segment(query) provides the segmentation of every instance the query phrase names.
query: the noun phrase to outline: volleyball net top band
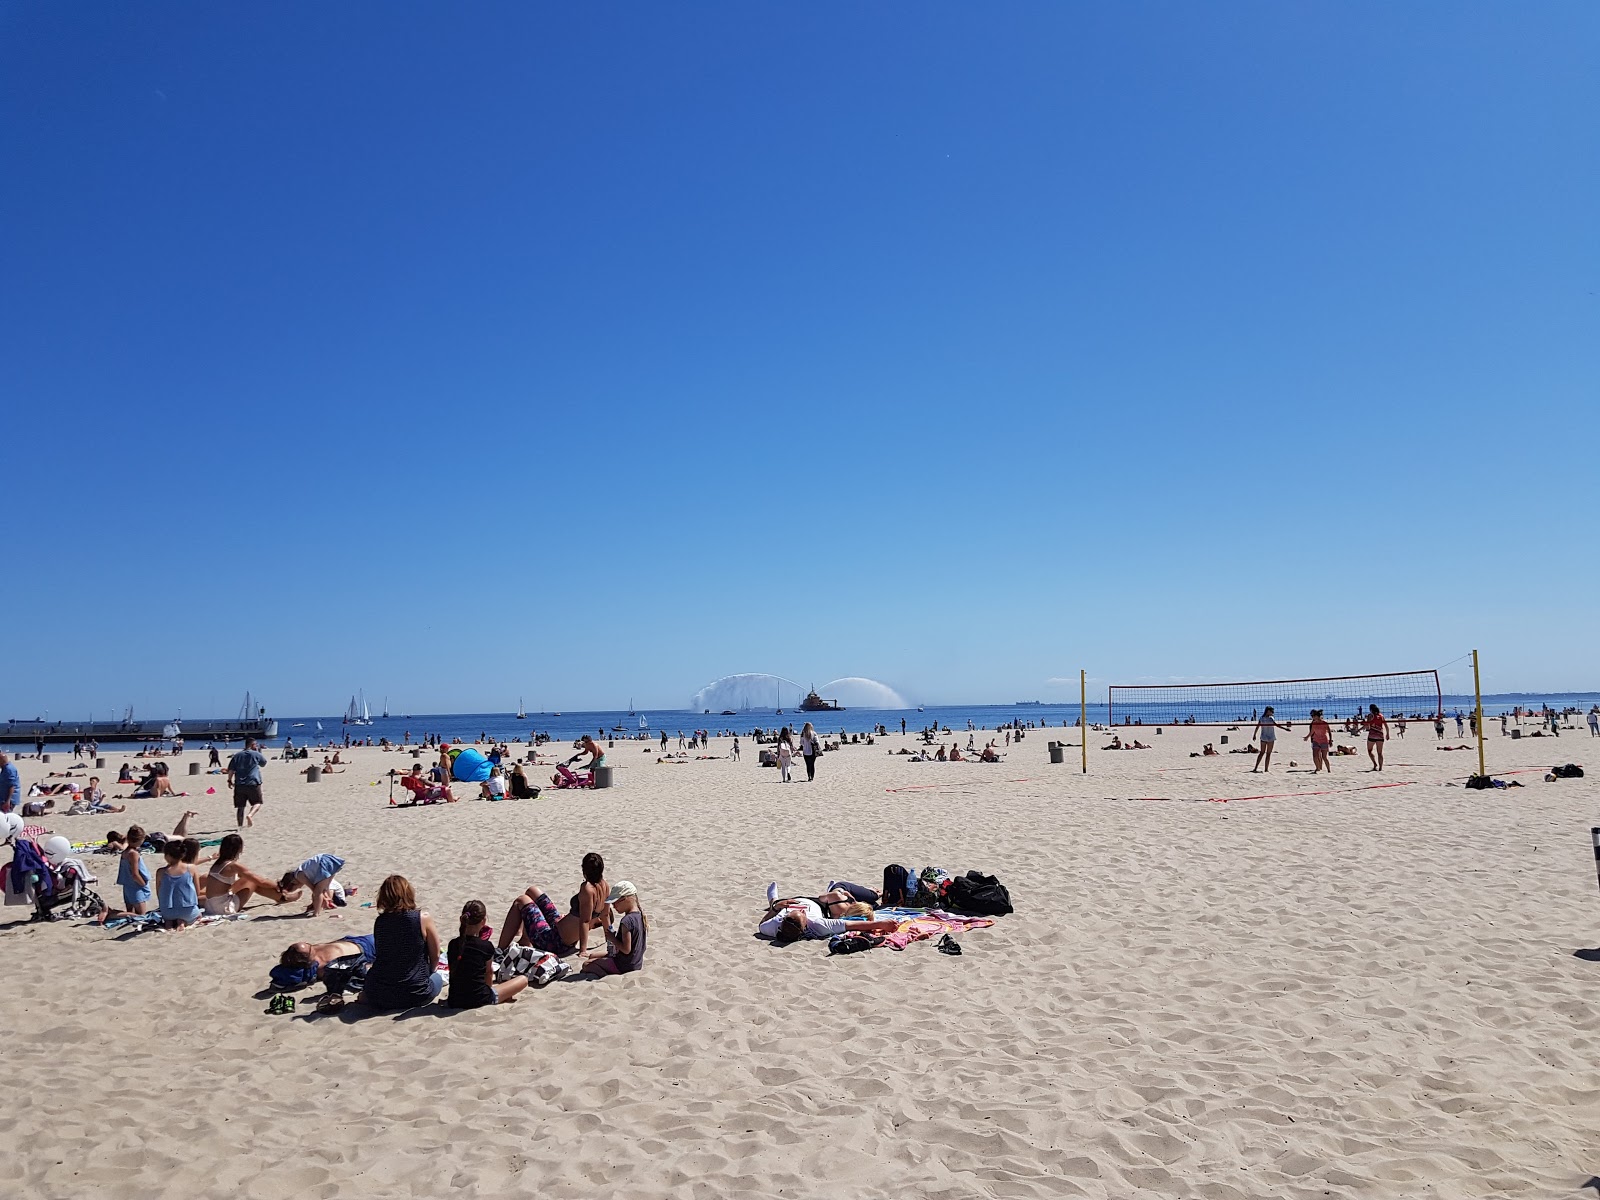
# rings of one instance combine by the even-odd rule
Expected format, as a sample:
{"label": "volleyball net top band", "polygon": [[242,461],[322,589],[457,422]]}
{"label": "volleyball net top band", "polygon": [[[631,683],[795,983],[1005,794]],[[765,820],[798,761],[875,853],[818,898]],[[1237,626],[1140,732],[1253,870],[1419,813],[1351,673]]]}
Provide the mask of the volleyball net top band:
{"label": "volleyball net top band", "polygon": [[1170,725],[1181,724],[1228,726],[1254,722],[1269,705],[1279,722],[1305,721],[1317,709],[1329,722],[1365,715],[1374,703],[1386,717],[1430,721],[1443,714],[1442,693],[1437,669],[1325,678],[1190,684],[1110,685],[1108,692],[1108,715],[1112,725]]}

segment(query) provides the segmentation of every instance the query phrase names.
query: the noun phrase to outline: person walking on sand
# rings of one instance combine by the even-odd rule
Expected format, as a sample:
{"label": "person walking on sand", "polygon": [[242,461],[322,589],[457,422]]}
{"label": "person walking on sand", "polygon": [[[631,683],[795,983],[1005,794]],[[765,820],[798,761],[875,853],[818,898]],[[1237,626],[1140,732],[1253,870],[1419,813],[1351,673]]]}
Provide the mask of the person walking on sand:
{"label": "person walking on sand", "polygon": [[254,817],[263,803],[262,777],[261,772],[267,761],[259,749],[257,740],[247,739],[244,749],[236,753],[230,758],[226,774],[226,783],[233,791],[237,828],[253,826]]}
{"label": "person walking on sand", "polygon": [[786,726],[781,734],[777,747],[777,754],[780,773],[780,782],[786,783],[791,781],[792,749],[789,739],[789,732]]}
{"label": "person walking on sand", "polygon": [[821,751],[820,743],[812,723],[808,721],[803,725],[800,736],[800,751],[805,763],[808,782],[814,782],[815,774],[815,762]]}
{"label": "person walking on sand", "polygon": [[1258,741],[1260,747],[1251,773],[1256,773],[1258,769],[1269,773],[1272,754],[1275,747],[1276,735],[1278,728],[1290,729],[1289,723],[1280,724],[1274,719],[1274,706],[1265,706],[1253,730],[1254,740]]}
{"label": "person walking on sand", "polygon": [[1377,704],[1372,704],[1365,722],[1367,731],[1367,748],[1373,771],[1382,771],[1384,763],[1384,743],[1387,739],[1387,723]]}

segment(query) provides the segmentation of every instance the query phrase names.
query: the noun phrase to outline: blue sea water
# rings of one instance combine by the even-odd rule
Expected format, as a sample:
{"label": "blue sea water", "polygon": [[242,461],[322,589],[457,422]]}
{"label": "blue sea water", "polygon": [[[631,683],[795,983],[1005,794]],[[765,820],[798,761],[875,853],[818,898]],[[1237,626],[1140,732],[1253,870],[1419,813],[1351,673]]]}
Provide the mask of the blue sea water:
{"label": "blue sea water", "polygon": [[[837,712],[806,713],[793,711],[751,710],[732,716],[677,710],[641,710],[633,718],[620,711],[531,713],[521,722],[512,714],[420,714],[407,717],[374,718],[372,726],[343,726],[340,716],[279,718],[277,745],[290,735],[297,744],[327,740],[341,742],[348,731],[351,741],[386,738],[397,743],[409,732],[412,742],[432,733],[446,740],[527,740],[532,730],[544,733],[557,743],[571,742],[586,733],[611,739],[638,738],[639,715],[649,721],[645,736],[656,740],[664,729],[675,747],[677,735],[704,728],[713,734],[777,728],[786,724],[794,728],[810,719],[823,732],[868,732],[880,724],[897,733],[903,718],[909,732],[936,724],[954,730],[994,728],[1015,721],[1036,727],[1072,726],[1081,713],[1078,704],[1037,704],[929,706],[924,710],[858,708]],[[1600,702],[1600,692],[1484,696],[1484,714],[1494,717],[1519,705],[1526,710],[1544,704],[1585,709]],[[1242,715],[1231,703],[1191,706],[1197,722],[1231,722]],[[1471,713],[1473,697],[1446,694],[1444,712]],[[1137,714],[1144,724],[1174,723],[1191,713]],[[1108,706],[1104,699],[1087,705],[1090,723],[1106,723]],[[1280,706],[1279,715],[1288,720],[1303,719],[1304,714]],[[1432,710],[1431,697],[1406,711]],[[1384,699],[1385,712],[1400,707]]]}

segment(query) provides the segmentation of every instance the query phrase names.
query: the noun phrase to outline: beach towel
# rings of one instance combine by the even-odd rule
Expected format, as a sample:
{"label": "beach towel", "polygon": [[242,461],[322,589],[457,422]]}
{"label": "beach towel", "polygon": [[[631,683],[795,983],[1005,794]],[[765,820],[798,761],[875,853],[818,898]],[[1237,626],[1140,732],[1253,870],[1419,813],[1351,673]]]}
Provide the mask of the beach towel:
{"label": "beach towel", "polygon": [[[942,933],[954,933],[995,925],[994,919],[982,917],[962,917],[940,910],[930,910],[900,921],[895,931],[885,936],[884,944],[895,950],[902,950],[911,943],[931,938]],[[879,914],[881,919],[895,914]]]}

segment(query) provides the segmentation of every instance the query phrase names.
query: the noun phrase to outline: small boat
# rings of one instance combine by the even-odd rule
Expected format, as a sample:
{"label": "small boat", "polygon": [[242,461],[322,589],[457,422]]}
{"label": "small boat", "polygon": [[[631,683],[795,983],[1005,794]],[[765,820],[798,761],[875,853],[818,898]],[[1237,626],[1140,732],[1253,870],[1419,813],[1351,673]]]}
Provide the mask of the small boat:
{"label": "small boat", "polygon": [[626,716],[633,717],[637,715],[633,706],[633,702],[630,697],[629,705]]}
{"label": "small boat", "polygon": [[519,704],[516,716],[516,720],[526,720],[526,715],[522,698],[519,695]]}
{"label": "small boat", "polygon": [[638,728],[642,731],[648,730],[650,728],[648,720],[642,713],[638,718]]}
{"label": "small boat", "polygon": [[730,709],[731,710],[722,710],[720,715],[727,716],[733,716],[738,715],[735,711]]}
{"label": "small boat", "polygon": [[382,714],[382,719],[390,719],[390,714],[387,702],[387,698],[385,697]]}

